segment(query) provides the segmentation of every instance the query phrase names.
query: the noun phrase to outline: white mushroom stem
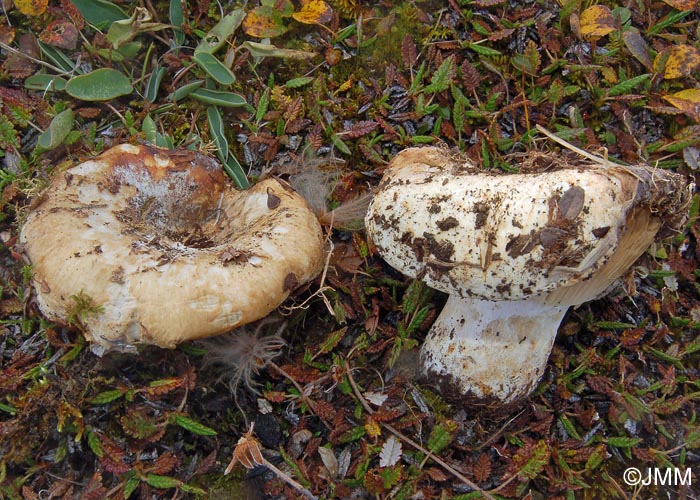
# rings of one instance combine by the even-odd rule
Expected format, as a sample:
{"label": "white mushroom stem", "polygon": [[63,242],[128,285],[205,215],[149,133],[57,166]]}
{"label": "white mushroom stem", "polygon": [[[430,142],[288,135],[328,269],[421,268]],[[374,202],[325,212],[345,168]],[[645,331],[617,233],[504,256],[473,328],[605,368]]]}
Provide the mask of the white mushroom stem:
{"label": "white mushroom stem", "polygon": [[436,380],[443,392],[470,395],[487,405],[491,402],[506,404],[521,399],[534,390],[546,367],[549,354],[556,336],[558,327],[568,307],[547,305],[541,296],[528,299],[498,302],[467,298],[451,295],[431,329],[422,347],[421,356],[424,370],[431,380]]}

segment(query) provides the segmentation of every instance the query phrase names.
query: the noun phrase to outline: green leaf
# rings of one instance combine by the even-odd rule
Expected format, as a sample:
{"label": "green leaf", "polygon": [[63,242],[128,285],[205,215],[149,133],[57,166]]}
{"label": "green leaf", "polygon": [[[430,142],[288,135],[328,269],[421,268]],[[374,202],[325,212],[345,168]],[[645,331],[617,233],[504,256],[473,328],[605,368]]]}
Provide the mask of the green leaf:
{"label": "green leaf", "polygon": [[352,154],[349,148],[348,147],[336,133],[334,133],[331,137],[331,141],[334,146],[341,152],[344,154],[348,155],[348,156]]}
{"label": "green leaf", "polygon": [[586,461],[585,468],[588,471],[592,471],[598,468],[603,461],[604,457],[604,451],[599,448],[596,448]]}
{"label": "green leaf", "polygon": [[328,353],[332,351],[342,339],[347,331],[348,327],[345,326],[328,334],[326,340],[319,346],[319,350],[317,355]]}
{"label": "green leaf", "polygon": [[128,499],[138,486],[141,481],[137,478],[133,477],[126,480],[122,493],[124,498]]}
{"label": "green leaf", "polygon": [[518,475],[525,478],[532,479],[536,478],[542,471],[544,467],[549,461],[551,454],[548,444],[543,440],[539,440],[535,446],[527,450],[519,450],[517,454],[525,455],[527,461],[522,466],[518,472]]}
{"label": "green leaf", "polygon": [[349,443],[357,440],[365,436],[366,432],[365,428],[362,425],[357,427],[353,427],[351,430],[347,431],[340,436],[339,441],[342,443]]}
{"label": "green leaf", "polygon": [[27,78],[24,83],[25,88],[42,92],[53,91],[61,91],[65,90],[67,80],[59,76],[44,74],[36,74]]}
{"label": "green leaf", "polygon": [[176,43],[180,46],[184,43],[185,39],[185,35],[181,28],[184,22],[184,15],[182,7],[182,0],[170,0],[169,11],[170,22],[174,26],[174,30]]}
{"label": "green leaf", "polygon": [[120,7],[111,2],[104,0],[72,0],[72,2],[78,9],[86,21],[93,25],[105,27],[115,21],[126,19],[129,17]]}
{"label": "green leaf", "polygon": [[607,321],[600,321],[595,323],[595,325],[598,329],[605,330],[610,330],[627,329],[636,328],[636,325],[628,323],[621,322]]}
{"label": "green leaf", "polygon": [[565,415],[559,416],[559,420],[563,427],[566,431],[569,436],[577,440],[581,439],[581,438],[576,429],[573,423]]}
{"label": "green leaf", "polygon": [[203,490],[203,489],[185,484],[181,484],[180,489],[184,492],[190,493],[196,495],[202,496],[203,497],[207,495],[207,491]]}
{"label": "green leaf", "polygon": [[205,436],[213,436],[218,435],[216,431],[206,426],[187,417],[180,415],[176,415],[174,418],[174,422],[181,427],[195,434]]}
{"label": "green leaf", "polygon": [[234,182],[239,189],[248,189],[250,185],[246,175],[242,167],[233,154],[229,153],[228,157],[224,164],[224,169],[227,174]]}
{"label": "green leaf", "polygon": [[0,411],[3,411],[12,415],[16,415],[17,413],[17,409],[9,405],[3,403],[0,403]]}
{"label": "green leaf", "polygon": [[661,33],[668,27],[679,22],[692,12],[692,10],[684,10],[682,11],[672,12],[666,16],[648,30],[647,33],[648,36],[657,35]]}
{"label": "green leaf", "polygon": [[430,310],[430,306],[425,306],[416,313],[406,330],[406,334],[409,335],[413,334],[425,320]]}
{"label": "green leaf", "polygon": [[109,403],[118,399],[124,395],[124,391],[120,389],[111,390],[105,391],[90,399],[90,403],[94,405],[100,405]]}
{"label": "green leaf", "polygon": [[228,147],[228,142],[225,136],[223,121],[218,108],[211,106],[207,108],[207,116],[212,139],[217,148],[217,155],[221,161],[225,162],[227,159],[229,154]]}
{"label": "green leaf", "polygon": [[239,107],[247,105],[247,102],[244,97],[238,94],[229,92],[212,90],[202,88],[198,88],[189,95],[192,97],[200,101],[214,106],[227,107]]}
{"label": "green leaf", "polygon": [[70,109],[66,109],[53,118],[48,128],[39,136],[37,146],[44,150],[51,150],[61,145],[73,128],[73,111]]}
{"label": "green leaf", "polygon": [[43,54],[47,58],[56,66],[66,73],[76,72],[82,75],[83,71],[71,59],[58,49],[52,46],[45,44],[38,40],[38,44]]}
{"label": "green leaf", "polygon": [[495,49],[478,44],[469,42],[466,46],[469,50],[470,49],[478,54],[490,57],[496,56],[500,56],[501,52]]}
{"label": "green leaf", "polygon": [[447,448],[454,438],[459,426],[456,422],[450,420],[446,420],[434,426],[429,436],[427,446],[430,451],[437,454],[444,449]]}
{"label": "green leaf", "polygon": [[313,77],[308,76],[306,77],[302,77],[294,78],[289,80],[285,83],[285,87],[290,89],[294,88],[298,88],[308,84],[314,81]]}
{"label": "green leaf", "polygon": [[142,130],[144,134],[146,141],[150,143],[155,144],[157,135],[157,127],[155,122],[149,114],[144,119],[142,125]]}
{"label": "green leaf", "polygon": [[270,88],[266,87],[264,91],[259,100],[258,105],[256,109],[255,116],[255,122],[260,122],[266,114],[268,110],[270,99]]}
{"label": "green leaf", "polygon": [[245,11],[242,9],[236,9],[221,19],[203,38],[195,49],[195,55],[202,53],[207,53],[212,54],[224,45],[226,41],[235,31],[239,27],[245,16]]}
{"label": "green leaf", "polygon": [[610,97],[628,94],[630,91],[651,77],[651,74],[643,74],[632,78],[619,83],[608,89],[607,94]]}
{"label": "green leaf", "polygon": [[432,94],[446,90],[451,84],[452,75],[454,72],[454,57],[451,56],[445,59],[434,73],[432,77],[429,85],[425,87],[424,92],[427,93]]}
{"label": "green leaf", "polygon": [[619,448],[631,448],[639,444],[643,440],[640,438],[618,437],[611,437],[606,439],[606,443],[611,446]]}
{"label": "green leaf", "polygon": [[683,368],[680,358],[673,356],[652,347],[647,347],[648,351],[655,357],[661,360],[672,364],[678,368]]}
{"label": "green leaf", "polygon": [[144,96],[146,100],[152,103],[156,101],[157,96],[162,80],[167,72],[167,68],[163,67],[159,65],[156,65],[151,74],[149,78]]}
{"label": "green leaf", "polygon": [[402,299],[402,307],[403,313],[407,316],[411,316],[417,310],[425,305],[431,293],[429,287],[421,280],[414,280],[409,284],[404,293]]}
{"label": "green leaf", "polygon": [[247,48],[254,57],[275,57],[291,59],[304,60],[310,59],[316,56],[316,53],[312,52],[292,49],[279,48],[271,44],[247,41],[242,44],[242,47]]}
{"label": "green leaf", "polygon": [[181,486],[183,484],[180,480],[171,477],[153,474],[148,474],[145,478],[146,483],[155,488],[162,489],[176,488]]}
{"label": "green leaf", "polygon": [[113,99],[123,95],[130,94],[133,90],[131,83],[127,77],[118,71],[110,68],[102,68],[83,75],[77,76],[70,79],[66,86],[66,92],[74,98],[86,101],[104,101]]}
{"label": "green leaf", "polygon": [[171,93],[167,98],[170,101],[176,102],[186,97],[199,88],[204,84],[204,80],[196,80],[180,87]]}
{"label": "green leaf", "polygon": [[211,53],[203,52],[195,52],[193,59],[205,72],[221,85],[227,86],[233,84],[235,81],[235,76],[228,68]]}
{"label": "green leaf", "polygon": [[149,11],[142,7],[136,7],[131,17],[126,19],[115,21],[111,24],[107,33],[106,38],[112,45],[115,50],[126,44],[139,34],[148,32],[159,31],[170,27],[166,24],[150,22],[152,17]]}
{"label": "green leaf", "polygon": [[87,433],[88,445],[91,450],[98,458],[102,458],[105,453],[101,443],[99,437],[95,432],[90,431]]}

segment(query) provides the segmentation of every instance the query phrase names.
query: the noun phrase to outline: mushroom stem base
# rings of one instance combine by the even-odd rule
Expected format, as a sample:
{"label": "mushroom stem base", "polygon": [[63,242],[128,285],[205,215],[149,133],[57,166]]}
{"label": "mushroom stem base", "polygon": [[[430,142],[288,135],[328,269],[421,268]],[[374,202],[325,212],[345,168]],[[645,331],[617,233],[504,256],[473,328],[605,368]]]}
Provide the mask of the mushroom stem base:
{"label": "mushroom stem base", "polygon": [[430,382],[436,380],[441,391],[448,399],[458,399],[474,405],[496,408],[516,403],[529,395],[535,388],[544,371],[560,323],[569,306],[546,306],[543,295],[524,300],[496,302],[461,298],[452,294],[431,329],[421,351],[421,358],[424,372]]}

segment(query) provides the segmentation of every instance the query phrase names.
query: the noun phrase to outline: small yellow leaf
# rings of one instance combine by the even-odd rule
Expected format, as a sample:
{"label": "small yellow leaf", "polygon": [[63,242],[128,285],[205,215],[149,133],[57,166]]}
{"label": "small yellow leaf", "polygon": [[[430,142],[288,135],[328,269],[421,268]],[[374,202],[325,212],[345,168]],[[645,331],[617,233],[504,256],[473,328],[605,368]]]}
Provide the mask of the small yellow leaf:
{"label": "small yellow leaf", "polygon": [[696,48],[691,45],[676,45],[669,48],[658,53],[654,61],[654,69],[658,72],[662,73],[664,79],[672,79],[687,76],[700,67],[700,54]]}
{"label": "small yellow leaf", "polygon": [[259,38],[270,38],[278,36],[286,32],[287,28],[284,24],[283,18],[281,13],[275,9],[271,7],[263,5],[252,10],[246,17],[243,22],[243,29],[247,35]]}
{"label": "small yellow leaf", "polygon": [[329,22],[332,18],[332,8],[323,0],[311,0],[303,6],[301,10],[293,14],[292,17],[297,21],[306,24],[324,24]]}
{"label": "small yellow leaf", "polygon": [[698,122],[700,122],[700,89],[695,88],[693,89],[688,89],[669,95],[663,97],[666,100],[675,107]]}
{"label": "small yellow leaf", "polygon": [[46,10],[48,4],[48,0],[14,0],[15,7],[23,14],[27,16],[37,16],[43,14]]}
{"label": "small yellow leaf", "polygon": [[381,435],[381,428],[379,423],[369,416],[366,423],[364,426],[368,436],[373,437],[377,437]]}
{"label": "small yellow leaf", "polygon": [[612,12],[609,8],[603,5],[593,5],[582,12],[580,16],[580,32],[581,36],[588,39],[599,38],[616,30]]}

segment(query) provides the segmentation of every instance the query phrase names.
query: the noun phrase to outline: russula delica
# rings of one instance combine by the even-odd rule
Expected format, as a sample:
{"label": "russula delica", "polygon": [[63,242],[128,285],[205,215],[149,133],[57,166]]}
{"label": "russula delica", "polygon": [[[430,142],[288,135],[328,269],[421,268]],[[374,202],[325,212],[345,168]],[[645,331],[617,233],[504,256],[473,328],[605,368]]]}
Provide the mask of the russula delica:
{"label": "russula delica", "polygon": [[245,191],[237,191],[226,179],[219,164],[205,155],[187,150],[166,150],[148,146],[121,145],[109,149],[100,156],[57,174],[31,209],[19,237],[33,266],[33,278],[39,307],[48,319],[66,323],[75,313],[79,298],[89,299],[95,310],[81,316],[81,325],[88,340],[93,341],[93,351],[99,354],[115,346],[125,350],[140,342],[170,347],[184,341],[216,335],[260,318],[275,309],[295,287],[314,278],[322,269],[324,248],[321,226],[303,199],[286,184],[271,177]]}
{"label": "russula delica", "polygon": [[667,234],[682,225],[691,192],[683,176],[647,166],[621,166],[583,161],[557,169],[551,157],[544,168],[530,167],[525,173],[511,174],[482,170],[471,162],[443,149],[429,147],[404,150],[392,160],[370,205],[365,224],[370,237],[385,262],[408,276],[424,280],[429,286],[449,294],[446,305],[432,327],[421,351],[422,367],[429,380],[434,380],[448,398],[494,408],[516,403],[533,392],[544,370],[561,320],[568,308],[602,296],[662,232]]}

